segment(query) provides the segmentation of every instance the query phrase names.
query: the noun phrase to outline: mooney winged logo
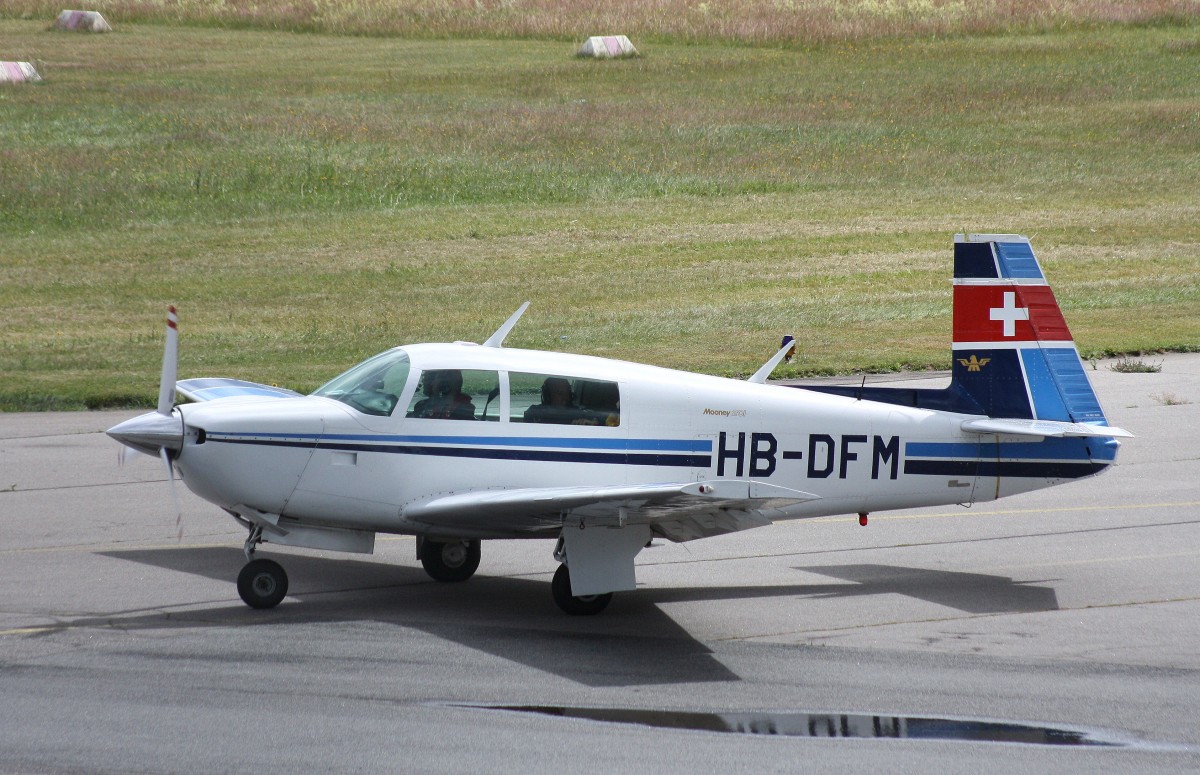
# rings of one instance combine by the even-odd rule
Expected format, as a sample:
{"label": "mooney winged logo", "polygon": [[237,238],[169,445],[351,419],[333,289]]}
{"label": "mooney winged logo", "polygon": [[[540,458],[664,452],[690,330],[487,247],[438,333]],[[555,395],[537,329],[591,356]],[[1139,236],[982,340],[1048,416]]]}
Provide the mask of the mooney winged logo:
{"label": "mooney winged logo", "polygon": [[991,358],[986,358],[980,359],[973,353],[969,359],[965,358],[961,358],[957,359],[960,364],[967,368],[967,372],[979,372],[990,362]]}

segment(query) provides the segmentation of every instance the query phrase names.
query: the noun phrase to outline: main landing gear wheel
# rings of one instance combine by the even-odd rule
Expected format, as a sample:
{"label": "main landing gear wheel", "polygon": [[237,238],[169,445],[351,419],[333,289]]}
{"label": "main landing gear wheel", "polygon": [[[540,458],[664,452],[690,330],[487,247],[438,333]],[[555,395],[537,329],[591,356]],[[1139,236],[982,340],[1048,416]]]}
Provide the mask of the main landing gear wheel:
{"label": "main landing gear wheel", "polygon": [[553,577],[552,584],[552,594],[557,605],[567,614],[581,616],[598,614],[606,608],[612,599],[613,593],[583,596],[572,596],[569,572],[566,564],[560,564]]}
{"label": "main landing gear wheel", "polygon": [[244,602],[252,608],[267,609],[277,606],[286,596],[288,588],[288,578],[281,564],[269,559],[255,559],[246,564],[239,574],[237,585],[239,594]]}
{"label": "main landing gear wheel", "polygon": [[420,559],[425,570],[430,577],[441,582],[459,582],[466,581],[476,572],[481,560],[480,540],[453,541],[445,543],[424,539],[421,542]]}

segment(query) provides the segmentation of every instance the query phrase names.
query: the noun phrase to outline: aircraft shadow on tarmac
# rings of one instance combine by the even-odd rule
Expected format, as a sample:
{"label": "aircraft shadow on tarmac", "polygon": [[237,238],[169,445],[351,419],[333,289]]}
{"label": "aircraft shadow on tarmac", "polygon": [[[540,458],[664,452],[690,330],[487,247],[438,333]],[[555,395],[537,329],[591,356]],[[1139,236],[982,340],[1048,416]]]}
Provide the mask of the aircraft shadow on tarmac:
{"label": "aircraft shadow on tarmac", "polygon": [[[449,641],[590,686],[617,686],[741,680],[659,607],[658,603],[778,597],[849,597],[899,593],[976,614],[1056,610],[1055,590],[1021,583],[1005,577],[878,565],[855,565],[796,568],[856,583],[645,589],[619,594],[608,612],[598,617],[565,617],[551,601],[547,581],[479,575],[462,585],[432,582],[420,568],[382,563],[291,555],[285,558],[292,584],[288,601],[272,611],[255,611],[241,604],[190,611],[130,611],[71,621],[70,626],[104,625],[130,629],[160,629],[330,622],[376,621],[419,630]],[[105,556],[210,578],[231,585],[245,560],[241,550],[221,547],[105,551]]]}
{"label": "aircraft shadow on tarmac", "polygon": [[[591,686],[612,686],[737,681],[741,678],[720,663],[708,649],[638,592],[622,593],[607,613],[598,617],[565,616],[553,602],[549,590],[549,572],[544,582],[521,578],[491,577],[481,573],[462,584],[433,582],[419,566],[290,555],[283,559],[291,581],[288,597],[278,609],[255,611],[238,601],[234,605],[190,611],[129,611],[90,621],[127,629],[151,629],[373,621],[419,630],[451,642]],[[106,551],[104,556],[193,574],[225,582],[234,596],[234,581],[245,560],[240,549],[218,547]],[[89,619],[70,620],[71,627],[89,626]]]}
{"label": "aircraft shadow on tarmac", "polygon": [[854,585],[837,585],[829,591],[829,597],[851,597],[894,593],[975,614],[1020,613],[1059,610],[1055,589],[1034,585],[1041,582],[1018,582],[1010,577],[884,565],[847,565],[802,567],[796,569],[854,582]]}

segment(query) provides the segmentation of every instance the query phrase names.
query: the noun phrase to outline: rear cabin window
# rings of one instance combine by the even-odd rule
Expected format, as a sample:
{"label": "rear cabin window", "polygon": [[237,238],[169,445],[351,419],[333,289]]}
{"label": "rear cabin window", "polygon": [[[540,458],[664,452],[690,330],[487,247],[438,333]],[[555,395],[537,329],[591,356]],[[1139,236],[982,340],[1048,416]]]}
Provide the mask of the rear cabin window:
{"label": "rear cabin window", "polygon": [[496,421],[500,420],[499,384],[498,373],[494,371],[476,370],[443,369],[424,371],[405,416],[415,418]]}
{"label": "rear cabin window", "polygon": [[509,374],[510,394],[510,422],[566,425],[615,427],[620,425],[620,401],[618,383],[553,375],[514,372]]}

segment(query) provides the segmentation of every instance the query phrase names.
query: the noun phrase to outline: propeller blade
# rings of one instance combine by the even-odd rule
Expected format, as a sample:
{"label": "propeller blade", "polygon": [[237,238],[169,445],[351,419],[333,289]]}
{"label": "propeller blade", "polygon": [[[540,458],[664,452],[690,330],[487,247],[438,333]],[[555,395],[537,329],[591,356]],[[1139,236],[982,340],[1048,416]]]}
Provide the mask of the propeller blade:
{"label": "propeller blade", "polygon": [[166,447],[160,447],[160,456],[164,463],[167,469],[167,474],[170,490],[175,508],[179,542],[183,537],[182,510],[181,502],[176,487],[172,465]]}
{"label": "propeller blade", "polygon": [[175,385],[177,376],[178,342],[177,317],[175,306],[168,306],[166,339],[163,359],[157,410],[159,414],[170,416],[174,404],[175,394]]}
{"label": "propeller blade", "polygon": [[150,456],[145,452],[139,451],[138,449],[121,444],[117,452],[118,466],[123,467],[128,463],[135,463],[141,458]]}
{"label": "propeller blade", "polygon": [[125,421],[109,429],[106,433],[123,445],[118,452],[118,464],[122,466],[131,454],[143,453],[149,456],[158,456],[166,467],[168,483],[175,509],[179,541],[183,537],[182,507],[175,481],[171,452],[178,452],[183,448],[185,427],[181,415],[174,412],[175,389],[177,376],[178,338],[176,307],[169,306],[158,403],[156,410]]}

